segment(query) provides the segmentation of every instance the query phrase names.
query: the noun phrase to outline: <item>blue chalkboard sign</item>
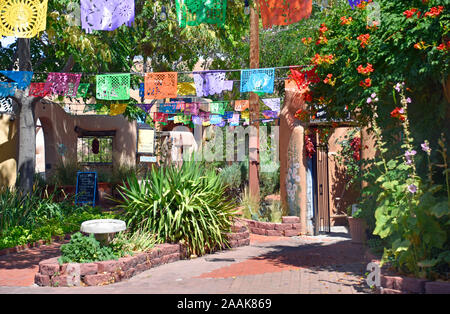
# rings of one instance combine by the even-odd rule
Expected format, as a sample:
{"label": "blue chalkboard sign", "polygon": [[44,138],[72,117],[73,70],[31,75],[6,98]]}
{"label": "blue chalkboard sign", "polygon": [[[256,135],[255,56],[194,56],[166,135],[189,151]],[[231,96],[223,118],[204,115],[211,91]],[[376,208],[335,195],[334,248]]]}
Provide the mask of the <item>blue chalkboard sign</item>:
{"label": "blue chalkboard sign", "polygon": [[92,203],[92,206],[95,207],[97,190],[97,172],[78,172],[77,175],[76,193],[75,200],[75,204],[87,204]]}

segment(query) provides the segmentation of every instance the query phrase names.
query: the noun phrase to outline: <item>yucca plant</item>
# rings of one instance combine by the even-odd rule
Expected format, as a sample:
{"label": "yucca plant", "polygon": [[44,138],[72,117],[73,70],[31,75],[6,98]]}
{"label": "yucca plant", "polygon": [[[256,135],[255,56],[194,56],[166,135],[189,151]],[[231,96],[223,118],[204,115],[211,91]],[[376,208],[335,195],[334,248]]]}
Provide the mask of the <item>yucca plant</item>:
{"label": "yucca plant", "polygon": [[213,170],[206,170],[201,164],[191,161],[183,163],[182,167],[170,166],[152,170],[146,178],[140,184],[135,176],[128,177],[128,186],[121,186],[119,192],[123,200],[118,201],[118,207],[124,209],[124,215],[130,229],[135,230],[146,228],[157,235],[163,241],[175,242],[181,241],[186,244],[190,253],[198,255],[202,255],[211,250],[227,244],[224,233],[229,232],[234,214],[234,204],[225,197],[225,186]]}

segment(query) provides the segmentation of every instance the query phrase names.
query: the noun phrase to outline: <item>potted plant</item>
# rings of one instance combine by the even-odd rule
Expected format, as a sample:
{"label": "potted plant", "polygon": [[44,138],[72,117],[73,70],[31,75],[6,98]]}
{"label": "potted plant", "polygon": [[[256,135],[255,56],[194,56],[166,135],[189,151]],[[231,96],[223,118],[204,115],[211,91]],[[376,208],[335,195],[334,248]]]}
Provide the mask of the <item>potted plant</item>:
{"label": "potted plant", "polygon": [[352,243],[359,244],[365,244],[367,239],[366,234],[367,224],[364,218],[361,217],[362,210],[359,208],[357,204],[353,204],[349,209],[347,220],[348,220],[350,232],[352,239]]}

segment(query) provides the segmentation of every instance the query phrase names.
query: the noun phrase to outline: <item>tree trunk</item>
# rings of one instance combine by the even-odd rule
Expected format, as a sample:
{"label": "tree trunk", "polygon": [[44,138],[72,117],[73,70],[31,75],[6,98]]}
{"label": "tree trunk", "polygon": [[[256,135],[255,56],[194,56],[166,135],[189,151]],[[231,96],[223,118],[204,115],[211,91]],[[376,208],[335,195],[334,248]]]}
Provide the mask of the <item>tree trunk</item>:
{"label": "tree trunk", "polygon": [[17,163],[18,171],[18,187],[25,193],[31,193],[33,190],[35,168],[36,152],[36,130],[34,114],[33,98],[27,96],[27,91],[20,91],[15,92],[18,100],[20,108],[19,115],[19,142],[18,165]]}
{"label": "tree trunk", "polygon": [[[15,94],[15,98],[18,103],[19,131],[19,145],[17,167],[18,180],[17,185],[19,189],[25,193],[31,193],[33,190],[35,167],[36,153],[36,129],[34,115],[34,97],[28,97],[28,88],[24,91],[18,89]],[[19,71],[32,71],[30,49],[30,39],[22,39],[18,38]]]}

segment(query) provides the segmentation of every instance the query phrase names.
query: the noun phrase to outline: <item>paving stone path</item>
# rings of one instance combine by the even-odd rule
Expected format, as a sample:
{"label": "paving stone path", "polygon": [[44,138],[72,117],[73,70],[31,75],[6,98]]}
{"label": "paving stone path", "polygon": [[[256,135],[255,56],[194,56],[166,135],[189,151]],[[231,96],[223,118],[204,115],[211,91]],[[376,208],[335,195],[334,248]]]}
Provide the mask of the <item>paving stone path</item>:
{"label": "paving stone path", "polygon": [[39,260],[59,255],[57,244],[44,248],[32,250],[0,258],[0,293],[103,293],[107,294],[120,293],[199,294],[306,294],[319,293],[342,294],[371,293],[364,280],[365,268],[370,259],[365,253],[365,247],[351,243],[348,238],[336,237],[303,237],[283,238],[251,235],[251,245],[200,257],[195,259],[178,261],[148,270],[128,280],[107,286],[93,287],[60,288],[38,287],[32,284]]}

